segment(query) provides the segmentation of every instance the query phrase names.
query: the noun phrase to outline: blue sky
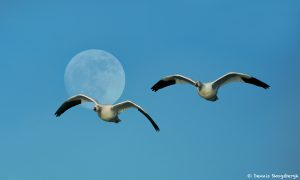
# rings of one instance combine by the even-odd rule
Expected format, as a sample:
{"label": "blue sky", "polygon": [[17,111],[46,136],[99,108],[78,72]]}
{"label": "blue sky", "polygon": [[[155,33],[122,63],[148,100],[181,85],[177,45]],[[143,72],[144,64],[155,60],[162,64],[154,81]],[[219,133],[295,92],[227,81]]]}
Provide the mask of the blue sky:
{"label": "blue sky", "polygon": [[[257,1],[138,1],[21,1],[13,0],[0,2],[0,74],[2,98],[0,104],[1,111],[0,128],[0,179],[7,180],[104,179],[108,180],[127,179],[173,179],[202,179],[211,180],[228,179],[237,180],[246,179],[247,173],[300,173],[300,123],[299,119],[300,95],[299,75],[300,57],[300,2],[275,0]],[[99,121],[94,113],[86,109],[78,107],[56,120],[54,113],[58,107],[68,96],[64,86],[64,70],[70,59],[77,53],[87,49],[103,49],[117,57],[123,65],[126,75],[126,86],[123,94],[119,101],[131,99],[144,107],[161,128],[161,132],[156,133],[144,117],[136,111],[132,110],[121,115],[123,122],[118,125]],[[219,101],[214,103],[208,102],[198,97],[194,88],[187,86],[170,87],[153,94],[149,88],[162,76],[178,73],[204,81],[212,80],[230,71],[237,71],[250,74],[270,84],[272,89],[266,91],[253,86],[242,84],[231,84],[219,90]]]}

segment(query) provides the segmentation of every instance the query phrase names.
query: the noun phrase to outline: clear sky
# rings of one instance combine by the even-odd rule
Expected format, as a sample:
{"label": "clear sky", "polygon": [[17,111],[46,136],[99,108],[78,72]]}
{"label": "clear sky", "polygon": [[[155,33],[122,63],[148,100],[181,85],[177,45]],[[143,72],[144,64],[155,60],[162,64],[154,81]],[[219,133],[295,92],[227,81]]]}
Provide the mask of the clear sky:
{"label": "clear sky", "polygon": [[[0,180],[58,180],[62,179],[83,180],[121,180],[151,180],[156,179],[171,180],[194,179],[217,180],[224,179],[239,180],[246,179],[248,173],[264,174],[269,173],[300,173],[300,87],[299,83],[300,51],[300,1],[264,0],[240,1],[225,1],[221,0],[205,1],[156,1],[119,1],[115,0],[105,1],[88,0],[82,1],[33,1],[10,0],[0,2],[0,64],[1,96],[0,107],[1,111],[0,126]],[[76,107],[58,119],[53,115],[57,108],[68,96],[64,86],[64,70],[70,59],[77,53],[87,49],[102,49],[111,53],[118,58],[123,65],[126,75],[126,87],[119,101],[130,99],[139,103],[153,118],[161,128],[161,132],[156,133],[149,122],[137,111],[131,110],[121,115],[122,123],[118,124],[108,123],[99,120],[95,113],[84,108]],[[157,80],[166,75],[178,73],[203,81],[212,80],[230,71],[237,71],[250,74],[270,84],[272,89],[266,90],[245,84],[235,84],[227,85],[219,91],[219,101],[213,103],[205,101],[197,95],[195,89],[189,86],[170,87],[154,93],[149,89]]]}

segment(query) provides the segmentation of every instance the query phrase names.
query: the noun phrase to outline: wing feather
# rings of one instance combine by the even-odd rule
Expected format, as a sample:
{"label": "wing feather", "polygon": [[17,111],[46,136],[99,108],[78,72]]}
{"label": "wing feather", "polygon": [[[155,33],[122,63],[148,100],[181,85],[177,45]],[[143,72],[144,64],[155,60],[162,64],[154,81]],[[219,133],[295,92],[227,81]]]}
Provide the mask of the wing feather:
{"label": "wing feather", "polygon": [[58,117],[64,113],[64,112],[73,107],[86,102],[92,102],[96,104],[99,104],[96,100],[88,96],[82,94],[78,94],[78,95],[73,96],[63,103],[58,109],[55,113],[56,116]]}
{"label": "wing feather", "polygon": [[150,115],[143,110],[140,106],[130,101],[126,101],[119,103],[113,106],[112,109],[118,112],[119,113],[120,113],[130,108],[134,108],[138,109],[138,111],[142,113],[150,122],[156,131],[160,131],[159,127],[158,126],[150,116]]}
{"label": "wing feather", "polygon": [[196,84],[197,83],[193,80],[187,77],[177,74],[178,75],[174,75],[168,76],[160,80],[155,84],[153,85],[151,89],[155,92],[158,91],[158,90],[166,87],[169,86],[176,84],[190,84],[195,86]]}
{"label": "wing feather", "polygon": [[230,72],[219,78],[215,81],[212,84],[213,88],[215,88],[217,89],[222,86],[228,83],[233,82],[242,82],[252,84],[265,89],[268,89],[270,86],[267,84],[249,75],[235,72]]}

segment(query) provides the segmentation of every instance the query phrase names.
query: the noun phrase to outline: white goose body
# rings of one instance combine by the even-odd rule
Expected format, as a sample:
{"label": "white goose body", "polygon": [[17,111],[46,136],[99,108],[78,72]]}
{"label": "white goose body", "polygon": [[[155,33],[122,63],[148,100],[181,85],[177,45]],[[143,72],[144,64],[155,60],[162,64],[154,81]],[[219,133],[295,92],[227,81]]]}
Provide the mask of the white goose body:
{"label": "white goose body", "polygon": [[105,105],[107,106],[103,106],[100,110],[97,111],[98,116],[103,120],[109,122],[116,122],[117,113],[114,111],[112,109],[113,106],[111,105]]}
{"label": "white goose body", "polygon": [[218,98],[216,97],[217,91],[213,88],[211,83],[206,83],[204,84],[200,87],[197,88],[198,94],[200,96],[207,100],[212,100]]}
{"label": "white goose body", "polygon": [[158,131],[160,130],[156,123],[153,120],[140,106],[128,100],[114,105],[101,105],[99,102],[92,98],[88,96],[81,94],[76,95],[70,98],[61,105],[55,113],[57,117],[61,115],[66,111],[71,108],[82,103],[88,102],[92,102],[96,105],[92,109],[97,113],[98,117],[107,122],[111,122],[118,123],[121,121],[118,116],[120,113],[130,108],[134,108],[136,109],[144,115],[150,122],[157,132]]}
{"label": "white goose body", "polygon": [[198,92],[198,95],[209,101],[214,101],[218,100],[218,98],[217,94],[220,87],[230,82],[242,82],[251,84],[267,89],[271,86],[249,75],[240,73],[232,72],[230,72],[212,82],[202,83],[199,81],[195,81],[187,77],[178,74],[176,75],[167,76],[158,81],[151,89],[155,92],[159,90],[160,89],[173,85],[178,84],[188,84],[192,85],[196,87]]}

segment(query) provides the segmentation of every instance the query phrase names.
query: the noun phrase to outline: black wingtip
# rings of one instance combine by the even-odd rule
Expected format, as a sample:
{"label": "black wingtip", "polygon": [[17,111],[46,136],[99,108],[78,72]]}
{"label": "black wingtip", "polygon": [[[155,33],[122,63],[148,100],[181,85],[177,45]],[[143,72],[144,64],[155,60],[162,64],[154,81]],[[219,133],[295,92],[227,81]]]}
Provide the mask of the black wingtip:
{"label": "black wingtip", "polygon": [[64,113],[64,112],[73,107],[77,105],[81,104],[81,100],[76,100],[72,101],[67,101],[62,104],[55,113],[55,116],[58,117]]}
{"label": "black wingtip", "polygon": [[157,92],[158,90],[159,89],[155,89],[154,86],[150,89],[154,92]]}
{"label": "black wingtip", "polygon": [[153,85],[151,89],[152,91],[156,92],[160,89],[164,88],[171,85],[173,85],[177,82],[174,80],[170,80],[164,81],[166,80],[162,80],[158,81],[155,85]]}
{"label": "black wingtip", "polygon": [[160,81],[158,82],[154,85],[151,87],[151,89],[153,92],[157,92],[160,88],[159,87]]}
{"label": "black wingtip", "polygon": [[160,132],[160,129],[156,123],[151,119],[150,121],[154,128],[156,132]]}
{"label": "black wingtip", "polygon": [[156,123],[153,124],[153,125],[156,132],[160,132],[160,128],[158,127]]}
{"label": "black wingtip", "polygon": [[152,124],[156,132],[160,132],[160,128],[154,123],[155,124]]}
{"label": "black wingtip", "polygon": [[150,116],[142,110],[138,108],[138,111],[145,115],[150,122],[154,128],[156,132],[159,132],[160,130],[158,126]]}
{"label": "black wingtip", "polygon": [[252,77],[250,78],[242,78],[243,81],[247,83],[255,85],[261,87],[265,89],[269,89],[270,87],[269,85],[263,82],[256,78]]}
{"label": "black wingtip", "polygon": [[263,88],[265,89],[270,89],[272,87],[268,85],[265,87]]}
{"label": "black wingtip", "polygon": [[57,117],[60,117],[61,115],[57,110],[54,115]]}
{"label": "black wingtip", "polygon": [[56,112],[54,115],[57,117],[61,116]]}

